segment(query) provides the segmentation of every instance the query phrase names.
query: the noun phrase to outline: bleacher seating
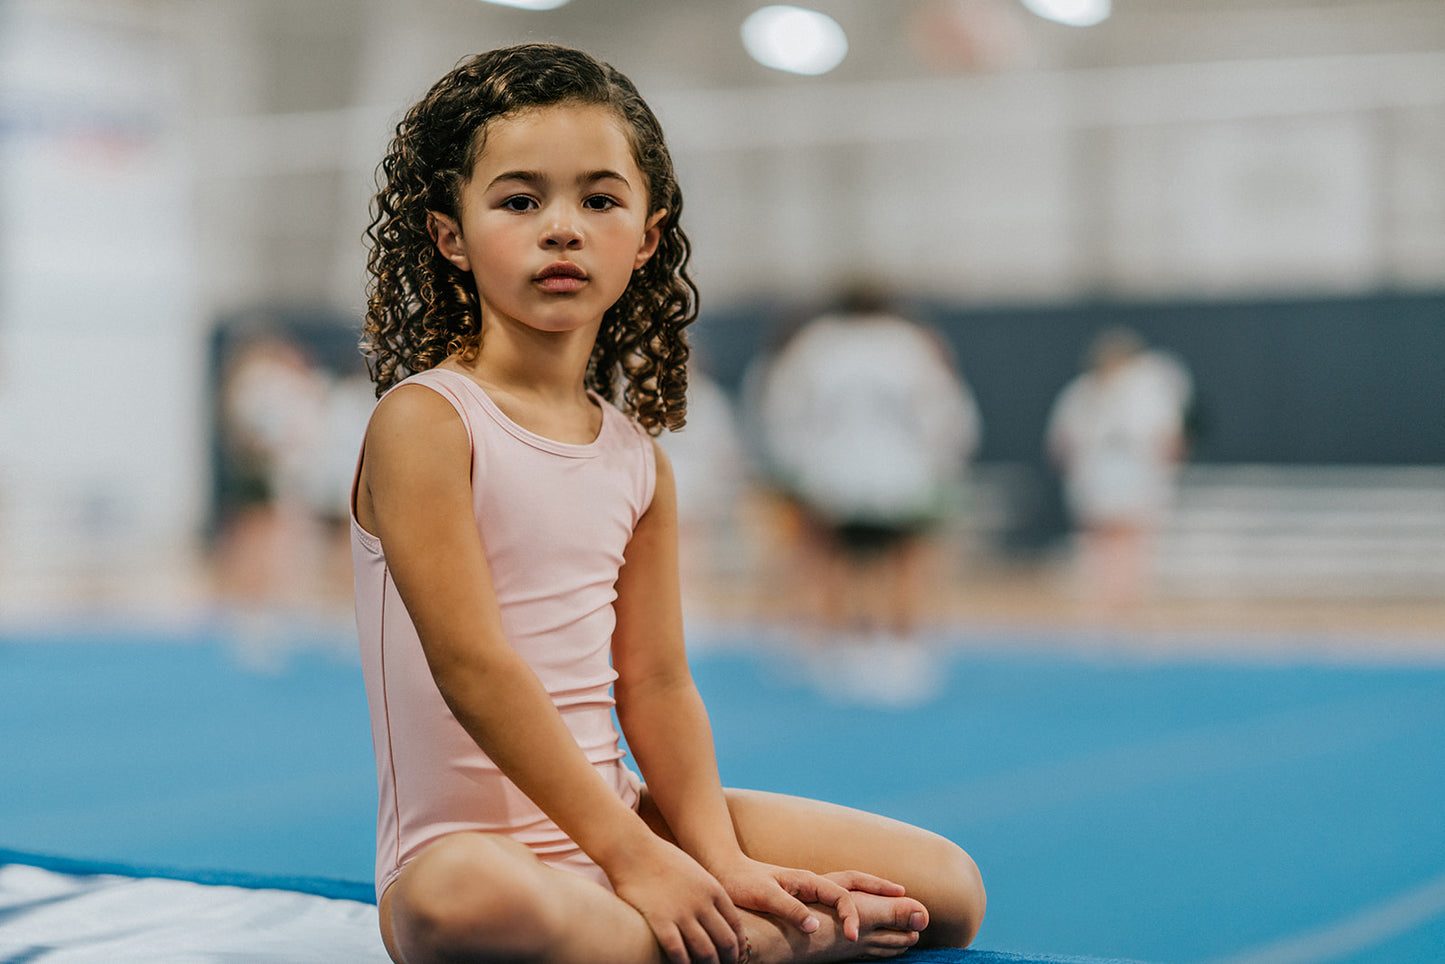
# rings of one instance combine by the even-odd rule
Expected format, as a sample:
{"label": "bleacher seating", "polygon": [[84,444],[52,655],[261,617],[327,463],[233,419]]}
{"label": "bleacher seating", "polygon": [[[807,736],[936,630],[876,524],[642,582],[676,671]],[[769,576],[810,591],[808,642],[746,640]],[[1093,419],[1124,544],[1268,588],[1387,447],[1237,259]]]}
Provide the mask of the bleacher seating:
{"label": "bleacher seating", "polygon": [[1176,508],[1157,544],[1159,589],[1166,594],[1188,596],[1360,597],[1365,598],[1445,596],[1445,467],[1371,466],[1192,465],[1182,472]]}

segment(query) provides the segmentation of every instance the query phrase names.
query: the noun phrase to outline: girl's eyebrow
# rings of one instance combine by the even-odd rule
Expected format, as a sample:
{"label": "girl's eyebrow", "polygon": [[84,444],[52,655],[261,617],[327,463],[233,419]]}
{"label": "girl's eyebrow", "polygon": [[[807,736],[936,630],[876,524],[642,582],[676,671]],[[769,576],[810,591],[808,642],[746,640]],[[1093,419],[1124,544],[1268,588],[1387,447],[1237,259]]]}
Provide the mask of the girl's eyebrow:
{"label": "girl's eyebrow", "polygon": [[614,179],[620,181],[624,184],[630,186],[630,184],[627,179],[623,174],[607,169],[594,171],[579,177],[578,184],[590,184],[601,180]]}
{"label": "girl's eyebrow", "polygon": [[[539,171],[517,170],[503,173],[495,177],[490,184],[494,185],[507,181],[515,181],[530,185],[545,184],[549,179],[547,175]],[[602,180],[615,179],[630,187],[630,183],[624,175],[609,168],[579,174],[577,181],[578,186],[587,186]]]}
{"label": "girl's eyebrow", "polygon": [[542,173],[534,171],[517,170],[507,172],[494,177],[489,186],[498,184],[505,181],[517,181],[529,185],[543,183],[548,179]]}

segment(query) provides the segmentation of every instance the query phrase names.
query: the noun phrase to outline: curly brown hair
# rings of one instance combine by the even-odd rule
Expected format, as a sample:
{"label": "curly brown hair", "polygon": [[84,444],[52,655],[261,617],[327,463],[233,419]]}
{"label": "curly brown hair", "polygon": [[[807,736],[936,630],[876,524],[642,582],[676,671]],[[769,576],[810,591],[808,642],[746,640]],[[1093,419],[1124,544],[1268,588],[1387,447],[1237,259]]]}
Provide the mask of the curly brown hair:
{"label": "curly brown hair", "polygon": [[652,434],[684,425],[688,348],[683,330],[697,317],[697,289],[686,271],[692,246],[679,225],[683,201],[660,124],[631,81],[614,68],[578,50],[550,44],[525,44],[501,48],[464,60],[440,80],[404,116],[377,171],[377,187],[365,236],[369,244],[368,308],[361,347],[379,396],[409,374],[432,368],[454,353],[473,359],[481,344],[480,318],[475,280],[440,254],[428,230],[428,211],[457,218],[461,192],[483,147],[487,123],[510,112],[566,102],[607,106],[625,122],[635,162],[647,181],[650,214],[666,209],[659,245],[651,258],[634,273],[625,292],[604,316],[587,368],[586,385],[632,415]]}

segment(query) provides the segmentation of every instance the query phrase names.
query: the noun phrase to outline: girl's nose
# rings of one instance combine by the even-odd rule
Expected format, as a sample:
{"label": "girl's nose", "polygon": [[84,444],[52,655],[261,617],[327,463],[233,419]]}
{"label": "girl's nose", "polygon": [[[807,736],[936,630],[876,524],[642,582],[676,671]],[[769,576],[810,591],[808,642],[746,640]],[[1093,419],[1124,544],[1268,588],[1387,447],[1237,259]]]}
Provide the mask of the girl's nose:
{"label": "girl's nose", "polygon": [[543,246],[551,248],[576,248],[581,246],[582,236],[573,217],[562,211],[558,211],[544,230],[542,237]]}

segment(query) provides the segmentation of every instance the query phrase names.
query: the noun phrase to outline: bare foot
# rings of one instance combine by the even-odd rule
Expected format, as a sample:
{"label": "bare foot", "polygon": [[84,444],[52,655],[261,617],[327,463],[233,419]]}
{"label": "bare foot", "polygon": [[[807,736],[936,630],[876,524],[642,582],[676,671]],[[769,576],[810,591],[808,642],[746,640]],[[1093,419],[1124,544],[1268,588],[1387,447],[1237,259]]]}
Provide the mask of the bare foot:
{"label": "bare foot", "polygon": [[821,925],[812,934],[804,934],[795,927],[770,917],[745,912],[746,929],[752,946],[750,964],[787,964],[794,961],[821,964],[828,962],[882,960],[900,956],[919,941],[919,933],[927,924],[927,911],[921,903],[909,897],[886,897],[853,890],[852,896],[859,912],[859,939],[855,942],[845,938],[841,919],[831,907],[814,905]]}

